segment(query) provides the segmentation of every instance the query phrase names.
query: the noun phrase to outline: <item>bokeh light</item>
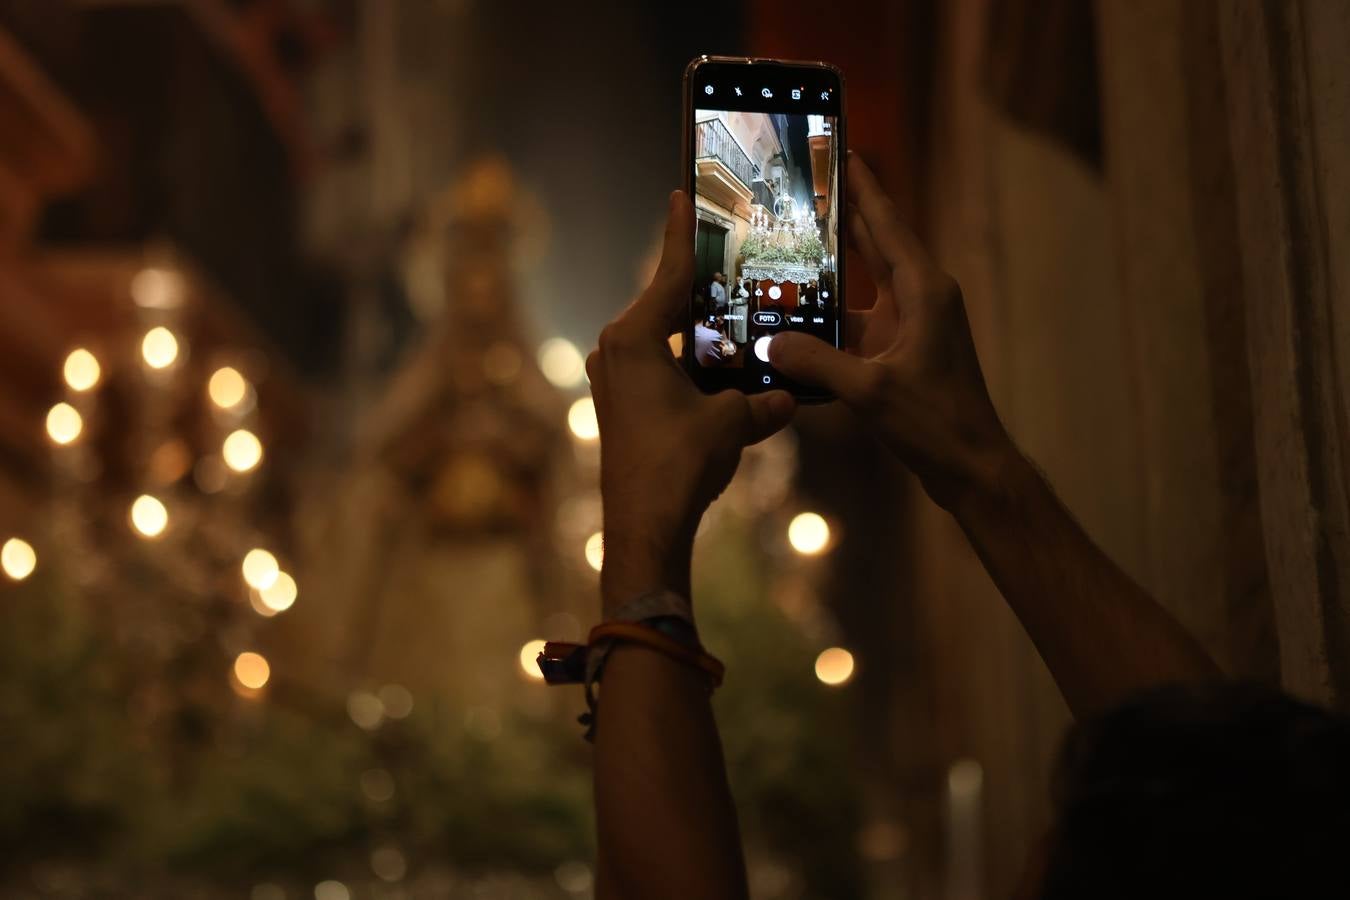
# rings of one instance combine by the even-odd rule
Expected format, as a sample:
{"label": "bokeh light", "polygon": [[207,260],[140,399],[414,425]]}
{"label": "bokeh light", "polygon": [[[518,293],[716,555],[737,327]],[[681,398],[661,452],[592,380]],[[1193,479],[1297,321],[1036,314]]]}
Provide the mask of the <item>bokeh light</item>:
{"label": "bokeh light", "polygon": [[590,892],[593,886],[593,877],[590,867],[584,862],[577,860],[571,860],[558,865],[554,872],[555,880],[559,887],[570,894],[586,894]]}
{"label": "bokeh light", "polygon": [[852,654],[846,649],[839,647],[830,647],[821,652],[818,656],[815,663],[815,675],[823,683],[830,686],[836,686],[843,685],[851,679],[854,671],[854,659]]}
{"label": "bokeh light", "polygon": [[374,874],[382,880],[388,882],[397,882],[404,878],[408,869],[404,854],[396,847],[392,845],[386,845],[376,848],[371,855],[371,867]]}
{"label": "bokeh light", "polygon": [[259,615],[265,618],[271,618],[277,615],[277,611],[272,609],[263,602],[260,592],[255,589],[249,589],[248,594],[250,607]]}
{"label": "bokeh light", "polygon": [[208,395],[214,405],[222,409],[232,409],[241,404],[248,395],[249,384],[242,374],[232,367],[226,366],[214,371],[208,382]]}
{"label": "bokeh light", "polygon": [[284,571],[278,570],[269,586],[259,589],[259,596],[261,603],[273,612],[284,612],[293,605],[298,596],[298,587],[293,577]]}
{"label": "bokeh light", "polygon": [[593,441],[599,437],[599,428],[593,401],[591,397],[584,397],[575,401],[569,409],[567,417],[569,429],[579,439],[585,441]]}
{"label": "bokeh light", "polygon": [[239,684],[250,690],[258,690],[265,686],[270,678],[270,666],[266,659],[260,654],[252,651],[244,651],[237,656],[233,668],[233,673]]}
{"label": "bokeh light", "polygon": [[830,537],[830,527],[823,517],[813,512],[803,512],[794,517],[789,523],[788,532],[789,543],[796,552],[805,555],[814,555],[820,553],[827,547]]}
{"label": "bokeh light", "polygon": [[537,359],[540,369],[550,383],[561,389],[573,389],[585,381],[585,361],[579,349],[571,342],[563,338],[556,337],[545,341],[539,348]]}
{"label": "bokeh light", "polygon": [[67,445],[77,440],[83,430],[83,419],[77,410],[68,403],[62,402],[56,404],[50,409],[46,418],[46,428],[49,438],[58,445]]}
{"label": "bokeh light", "polygon": [[533,680],[543,680],[543,675],[538,665],[537,658],[544,648],[546,641],[537,639],[526,642],[519,651],[519,663],[522,670],[527,677]]}
{"label": "bokeh light", "polygon": [[333,880],[327,880],[317,884],[314,889],[314,900],[350,900],[350,893],[346,885],[339,881]]}
{"label": "bokeh light", "polygon": [[383,706],[385,715],[392,719],[403,719],[410,715],[413,709],[414,703],[413,695],[407,688],[399,684],[387,684],[380,688],[378,696]]}
{"label": "bokeh light", "polygon": [[392,775],[386,770],[379,767],[362,772],[358,779],[361,791],[369,799],[377,803],[387,802],[395,795],[396,785]]}
{"label": "bokeh light", "polygon": [[143,360],[151,369],[164,369],[172,365],[178,357],[179,351],[179,343],[177,337],[167,328],[160,325],[149,330],[143,338],[141,347]]}
{"label": "bokeh light", "polygon": [[584,552],[587,563],[597,572],[601,571],[603,565],[604,551],[603,532],[596,532],[589,536],[585,544]]}
{"label": "bokeh light", "polygon": [[8,578],[15,581],[21,581],[30,576],[37,566],[37,555],[31,544],[19,537],[12,537],[6,541],[0,549],[0,566]]}
{"label": "bokeh light", "polygon": [[255,589],[261,591],[271,587],[279,578],[280,568],[276,557],[267,550],[260,548],[253,548],[246,553],[241,564],[241,569],[245,582]]}
{"label": "bokeh light", "polygon": [[964,758],[952,763],[948,771],[948,789],[953,798],[973,798],[979,795],[983,784],[983,769],[980,763],[974,759]]}
{"label": "bokeh light", "polygon": [[88,350],[84,348],[77,348],[67,356],[63,366],[63,376],[66,383],[72,390],[79,392],[88,391],[97,385],[101,376],[101,368],[95,356]]}
{"label": "bokeh light", "polygon": [[353,692],[348,696],[347,707],[348,715],[357,726],[367,731],[373,731],[381,725],[385,716],[384,704],[377,694],[362,690]]}
{"label": "bokeh light", "polygon": [[222,456],[227,466],[232,470],[239,473],[245,473],[257,467],[263,457],[263,447],[256,435],[246,429],[237,429],[226,437],[222,445]]}
{"label": "bokeh light", "polygon": [[130,508],[130,519],[132,526],[137,533],[146,538],[156,538],[164,532],[169,522],[169,513],[163,502],[151,495],[141,495],[135,499]]}
{"label": "bokeh light", "polygon": [[172,309],[181,305],[184,290],[183,279],[177,272],[153,267],[147,267],[136,274],[131,281],[130,290],[133,301],[139,307],[153,309]]}

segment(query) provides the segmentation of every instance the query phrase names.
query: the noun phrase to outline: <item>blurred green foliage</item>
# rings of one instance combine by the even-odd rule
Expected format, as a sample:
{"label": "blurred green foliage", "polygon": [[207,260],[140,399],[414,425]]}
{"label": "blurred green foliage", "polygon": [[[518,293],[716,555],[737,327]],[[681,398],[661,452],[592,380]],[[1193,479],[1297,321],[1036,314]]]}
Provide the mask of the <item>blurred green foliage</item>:
{"label": "blurred green foliage", "polygon": [[[410,717],[367,733],[347,717],[343,692],[305,694],[278,684],[259,700],[240,699],[229,689],[229,659],[208,627],[169,658],[150,658],[107,623],[117,600],[77,595],[48,569],[5,591],[0,616],[0,734],[0,885],[27,882],[25,866],[51,859],[94,872],[103,884],[146,885],[159,878],[239,889],[259,880],[311,884],[324,877],[370,878],[370,847],[392,841],[408,857],[410,878],[420,866],[435,865],[462,871],[510,871],[547,877],[561,862],[594,858],[589,749],[577,724],[509,709],[487,737],[466,727],[464,713],[420,700]],[[843,696],[813,679],[814,648],[769,600],[776,563],[760,546],[762,523],[723,514],[705,543],[695,601],[705,640],[728,662],[729,674],[715,701],[752,866],[765,859],[788,868],[806,896],[857,896],[858,786],[852,781]],[[392,798],[373,799],[361,789],[362,774],[375,771],[392,780]],[[163,587],[163,616],[171,618],[182,608]]]}

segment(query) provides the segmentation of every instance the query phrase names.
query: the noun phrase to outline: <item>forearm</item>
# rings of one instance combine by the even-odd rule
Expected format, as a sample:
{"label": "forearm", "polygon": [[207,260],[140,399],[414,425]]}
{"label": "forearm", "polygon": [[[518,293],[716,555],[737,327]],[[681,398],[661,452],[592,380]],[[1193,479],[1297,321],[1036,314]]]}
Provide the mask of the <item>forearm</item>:
{"label": "forearm", "polygon": [[1192,681],[1220,677],[1220,672],[1206,652],[1176,620],[1094,544],[1031,464],[1012,447],[986,485],[970,490],[952,509],[985,567],[1033,641],[1075,715],[1080,716],[1113,705],[1139,689],[1171,681]]}
{"label": "forearm", "polygon": [[613,651],[606,668],[596,736],[595,787],[601,872],[598,898],[745,898],[747,891],[736,816],[725,774],[721,748],[708,697],[707,680],[700,672],[643,647],[622,644]]}
{"label": "forearm", "polygon": [[[600,433],[605,546],[601,580],[605,619],[613,618],[623,605],[657,589],[688,598],[691,546],[701,515],[732,479],[743,448],[768,437],[788,424],[796,405],[786,392],[703,394],[673,357],[667,339],[676,316],[687,316],[694,271],[695,209],[687,195],[678,191],[671,194],[662,257],[649,288],[603,330],[586,365]],[[601,898],[744,898],[747,892],[739,835],[708,693],[708,674],[642,645],[619,643],[606,663],[594,728]],[[680,635],[666,648],[680,654]]]}
{"label": "forearm", "polygon": [[[598,898],[745,898],[747,891],[739,832],[704,673],[640,645],[619,644],[608,658],[602,684],[595,739],[595,788],[600,864]],[[636,531],[625,531],[608,543],[602,589],[607,616],[626,600],[657,587],[688,592],[688,553],[644,544]]]}

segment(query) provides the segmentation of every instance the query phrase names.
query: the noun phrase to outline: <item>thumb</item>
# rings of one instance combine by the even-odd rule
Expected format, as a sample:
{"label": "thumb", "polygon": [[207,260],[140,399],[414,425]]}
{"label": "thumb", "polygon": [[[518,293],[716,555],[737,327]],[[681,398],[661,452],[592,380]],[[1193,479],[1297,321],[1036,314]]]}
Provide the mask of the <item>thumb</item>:
{"label": "thumb", "polygon": [[861,397],[865,391],[865,362],[860,358],[836,349],[818,338],[803,333],[785,332],[775,336],[769,346],[770,363],[778,370],[793,380],[824,388],[846,401]]}
{"label": "thumb", "polygon": [[748,412],[744,444],[748,446],[766,439],[786,426],[792,418],[796,410],[796,400],[787,392],[782,390],[746,396]]}

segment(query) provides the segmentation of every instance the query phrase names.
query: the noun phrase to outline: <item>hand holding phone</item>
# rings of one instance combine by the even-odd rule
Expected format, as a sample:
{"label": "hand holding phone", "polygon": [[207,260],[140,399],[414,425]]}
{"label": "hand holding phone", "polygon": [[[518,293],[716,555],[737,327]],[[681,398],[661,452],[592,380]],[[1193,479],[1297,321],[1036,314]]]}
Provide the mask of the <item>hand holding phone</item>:
{"label": "hand holding phone", "polygon": [[1019,467],[1021,458],[1000,421],[987,391],[958,283],[933,260],[898,215],[895,206],[866,165],[854,155],[848,162],[852,177],[851,237],[874,281],[878,298],[872,310],[852,314],[857,322],[857,354],[846,353],[805,335],[787,335],[773,344],[773,364],[801,382],[826,386],[916,474],[934,502],[954,512],[963,497],[996,494],[1003,472]]}
{"label": "hand holding phone", "polygon": [[781,390],[750,397],[730,390],[709,397],[699,392],[676,364],[666,341],[675,312],[685,306],[691,276],[694,210],[687,196],[677,191],[671,197],[661,263],[644,293],[601,332],[597,349],[586,362],[602,443],[600,482],[604,508],[605,558],[602,573],[602,592],[607,610],[645,591],[663,587],[687,597],[690,553],[695,530],[708,504],[725,488],[738,465],[742,449],[785,427],[796,409],[792,396]]}
{"label": "hand holding phone", "polygon": [[685,181],[696,215],[694,276],[684,343],[685,365],[695,383],[707,393],[732,388],[749,394],[781,388],[808,402],[831,399],[827,392],[788,380],[771,365],[768,348],[775,335],[789,331],[809,334],[837,347],[843,346],[844,305],[842,244],[844,224],[844,157],[843,83],[839,70],[824,63],[701,57],[690,63],[685,74]]}

